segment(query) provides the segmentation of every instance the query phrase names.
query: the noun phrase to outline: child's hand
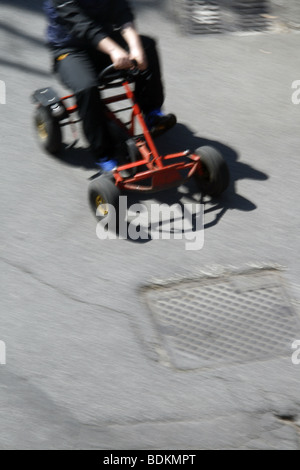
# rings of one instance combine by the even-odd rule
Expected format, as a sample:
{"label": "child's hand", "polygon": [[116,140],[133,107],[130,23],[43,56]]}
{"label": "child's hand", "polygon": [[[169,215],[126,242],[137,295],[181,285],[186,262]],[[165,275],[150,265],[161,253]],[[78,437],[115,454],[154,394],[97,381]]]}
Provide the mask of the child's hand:
{"label": "child's hand", "polygon": [[128,69],[132,67],[132,63],[131,60],[132,60],[129,55],[125,50],[120,47],[121,48],[117,47],[111,51],[110,56],[112,62],[116,70],[117,69]]}
{"label": "child's hand", "polygon": [[148,64],[146,56],[142,47],[137,47],[135,48],[130,49],[129,57],[131,61],[136,61],[138,69],[142,71],[146,70],[148,68]]}
{"label": "child's hand", "polygon": [[129,54],[130,60],[136,62],[139,70],[143,71],[147,69],[148,67],[147,57],[143,48],[141,39],[139,35],[132,24],[130,24],[122,30],[122,34],[129,47]]}

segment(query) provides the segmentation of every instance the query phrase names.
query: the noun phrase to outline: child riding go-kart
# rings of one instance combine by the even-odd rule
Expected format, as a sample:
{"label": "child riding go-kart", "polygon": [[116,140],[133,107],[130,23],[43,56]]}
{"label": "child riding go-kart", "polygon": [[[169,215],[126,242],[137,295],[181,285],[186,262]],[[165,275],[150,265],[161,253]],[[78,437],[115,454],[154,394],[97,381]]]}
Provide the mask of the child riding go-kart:
{"label": "child riding go-kart", "polygon": [[[119,196],[122,191],[154,192],[163,190],[180,185],[188,179],[194,177],[201,191],[206,194],[213,196],[218,196],[225,191],[229,183],[229,171],[225,160],[217,150],[209,146],[203,146],[194,151],[186,150],[176,153],[164,155],[160,155],[155,145],[153,137],[146,124],[140,108],[135,99],[131,84],[134,82],[138,69],[128,70],[116,70],[112,64],[103,70],[99,78],[99,92],[122,87],[122,92],[103,98],[107,116],[111,123],[118,128],[123,143],[127,150],[126,155],[123,162],[119,162],[118,166],[108,173],[101,173],[95,176],[90,183],[88,191],[90,205],[94,213],[99,218],[109,217],[109,209],[110,205],[118,210]],[[69,124],[73,127],[76,122],[71,117],[77,110],[77,104],[68,105],[74,94],[59,98],[51,88],[45,88],[34,92],[33,99],[36,104],[34,123],[38,139],[44,150],[55,155],[60,151],[62,143],[62,127]],[[119,117],[122,112],[129,112],[129,121],[125,122]],[[130,105],[122,108],[111,109],[125,101],[129,101]]]}

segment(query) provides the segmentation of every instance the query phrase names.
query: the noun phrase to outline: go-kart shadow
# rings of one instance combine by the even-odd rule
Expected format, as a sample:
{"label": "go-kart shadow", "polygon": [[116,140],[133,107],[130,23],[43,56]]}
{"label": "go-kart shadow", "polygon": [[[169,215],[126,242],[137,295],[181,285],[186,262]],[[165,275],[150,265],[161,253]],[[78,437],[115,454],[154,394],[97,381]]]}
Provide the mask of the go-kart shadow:
{"label": "go-kart shadow", "polygon": [[[194,178],[190,179],[178,188],[163,191],[152,194],[137,192],[126,192],[127,198],[127,206],[130,207],[134,204],[140,204],[145,207],[150,199],[155,199],[160,205],[165,204],[170,207],[176,205],[183,215],[184,213],[183,195],[191,203],[200,204],[204,215],[209,213],[213,215],[213,219],[203,225],[203,229],[208,229],[218,223],[228,210],[252,211],[256,209],[256,205],[251,201],[240,195],[236,191],[236,181],[243,179],[251,179],[261,181],[268,179],[268,175],[239,160],[239,156],[236,151],[220,142],[207,139],[197,136],[185,125],[178,123],[175,127],[161,137],[155,139],[155,143],[159,152],[164,155],[186,150],[194,151],[199,147],[208,145],[217,149],[223,156],[229,168],[230,176],[230,184],[226,191],[218,198],[213,198],[201,195]],[[88,148],[74,146],[70,148],[65,148],[59,157],[62,163],[95,171],[95,162]],[[137,243],[147,243],[153,239],[146,227],[141,227],[141,236],[136,238],[126,237],[127,240]],[[196,212],[189,213],[189,230],[194,232],[199,229],[199,222],[200,214]],[[164,220],[155,223],[156,230],[164,231]],[[125,233],[129,233],[129,222]]]}
{"label": "go-kart shadow", "polygon": [[[236,151],[220,142],[211,140],[196,136],[189,128],[184,125],[179,123],[171,131],[156,139],[155,143],[160,153],[165,154],[175,153],[187,149],[194,152],[198,147],[209,145],[217,149],[223,156],[229,168],[230,176],[230,183],[228,188],[220,197],[216,198],[201,195],[193,177],[184,184],[186,190],[182,191],[182,187],[176,188],[166,191],[155,193],[155,200],[162,204],[166,204],[170,206],[177,204],[183,207],[182,198],[185,193],[190,202],[201,203],[204,208],[204,214],[210,213],[214,214],[213,220],[204,224],[203,228],[207,229],[217,224],[228,210],[237,210],[249,212],[255,210],[257,206],[250,200],[240,195],[236,191],[236,181],[243,179],[251,179],[261,181],[268,179],[268,175],[260,171],[245,163],[239,161],[239,156]],[[132,201],[143,203],[150,196],[136,193],[128,196],[128,203]],[[192,214],[192,231],[197,230],[197,213]],[[132,240],[140,243],[148,240]]]}
{"label": "go-kart shadow", "polygon": [[[178,198],[169,196],[158,202],[154,203],[147,197],[134,198],[134,195],[131,193],[127,195],[127,220],[123,221],[123,231],[117,233],[125,240],[141,244],[144,244],[156,239],[185,239],[191,250],[202,248],[203,236],[203,219],[204,221],[203,206],[198,203],[193,203],[185,204]],[[133,221],[130,215],[132,209],[134,213]]]}
{"label": "go-kart shadow", "polygon": [[[232,148],[227,146],[219,141],[215,141],[196,136],[189,128],[182,124],[177,124],[176,127],[160,138],[156,143],[158,148],[161,153],[172,153],[186,148],[193,151],[202,146],[212,146],[218,150],[223,156],[229,168],[230,176],[230,184],[226,191],[218,198],[210,198],[206,196],[202,197],[203,204],[210,202],[210,207],[205,209],[205,213],[212,212],[217,212],[214,220],[205,226],[206,229],[216,224],[228,210],[253,211],[257,207],[253,202],[237,193],[236,188],[236,181],[243,179],[251,179],[260,181],[264,181],[268,179],[268,175],[244,162],[240,162],[238,153]],[[187,184],[191,196],[195,195],[199,190],[192,178]]]}
{"label": "go-kart shadow", "polygon": [[75,145],[69,144],[71,145],[64,144],[63,148],[57,156],[57,157],[62,164],[69,165],[75,167],[82,168],[88,170],[92,170],[97,171],[95,164],[95,160],[92,154],[88,148],[83,147],[79,147]]}

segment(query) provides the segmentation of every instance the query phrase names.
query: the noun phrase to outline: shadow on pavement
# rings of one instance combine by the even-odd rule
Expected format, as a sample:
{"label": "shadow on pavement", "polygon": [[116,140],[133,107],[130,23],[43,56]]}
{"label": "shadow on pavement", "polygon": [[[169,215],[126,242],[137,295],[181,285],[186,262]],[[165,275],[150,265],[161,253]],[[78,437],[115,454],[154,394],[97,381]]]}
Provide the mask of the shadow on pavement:
{"label": "shadow on pavement", "polygon": [[46,41],[43,39],[39,39],[27,33],[16,27],[6,23],[2,21],[0,21],[0,30],[4,30],[6,35],[13,35],[17,36],[22,40],[31,44],[33,46],[46,48]]}
{"label": "shadow on pavement", "polygon": [[[177,204],[183,208],[182,198],[185,194],[191,202],[204,204],[204,214],[210,214],[214,218],[209,222],[205,223],[204,228],[207,229],[217,224],[228,210],[237,210],[247,212],[255,210],[256,206],[252,201],[240,195],[236,191],[236,181],[243,179],[250,179],[260,181],[264,181],[268,179],[268,175],[258,170],[246,163],[239,161],[238,153],[233,149],[220,142],[211,140],[196,136],[189,128],[184,125],[179,123],[176,127],[163,136],[155,140],[159,152],[163,155],[187,150],[194,151],[199,147],[208,145],[214,147],[222,154],[228,165],[230,173],[230,184],[226,191],[218,198],[212,198],[208,196],[199,195],[199,189],[193,178],[184,183],[185,191],[182,193],[182,187],[150,194],[145,194],[137,192],[126,194],[128,199],[128,208],[136,203],[141,204],[146,203],[146,201],[153,198],[160,204],[165,204],[169,206]],[[88,149],[82,148],[71,148],[64,151],[59,158],[62,163],[87,169],[95,169],[94,160]],[[197,214],[192,214],[191,218],[193,230],[197,230]],[[152,239],[146,237],[131,241],[138,243],[146,243]]]}
{"label": "shadow on pavement", "polygon": [[[264,181],[268,179],[268,175],[239,160],[238,153],[233,149],[225,145],[218,141],[214,141],[196,136],[189,128],[184,125],[179,123],[176,127],[160,138],[157,142],[157,146],[161,154],[177,152],[187,149],[194,151],[199,147],[208,145],[217,149],[223,156],[228,165],[230,173],[230,185],[220,198],[210,198],[207,196],[202,197],[202,202],[205,204],[209,202],[210,206],[205,211],[205,213],[216,213],[215,219],[204,226],[207,228],[216,225],[228,210],[252,211],[256,209],[256,205],[251,201],[240,195],[236,191],[236,181],[243,179],[251,179],[260,181]],[[195,195],[199,190],[192,179],[187,185],[191,196]],[[170,194],[159,198],[167,203],[167,199],[171,196],[171,192],[167,192]],[[174,203],[174,193],[172,190],[172,199]],[[182,196],[182,194],[178,194],[177,198]]]}
{"label": "shadow on pavement", "polygon": [[46,69],[45,71],[33,66],[19,63],[9,60],[0,58],[0,66],[15,69],[22,73],[26,74],[30,74],[36,76],[44,77],[47,78],[51,77],[51,71],[50,71]]}
{"label": "shadow on pavement", "polygon": [[87,170],[93,170],[94,168],[96,174],[97,169],[95,166],[95,161],[91,153],[88,148],[80,147],[74,147],[65,145],[62,151],[56,158],[63,164],[69,165],[75,167],[81,167]]}
{"label": "shadow on pavement", "polygon": [[[237,193],[235,188],[237,180],[246,179],[251,179],[259,181],[264,181],[268,179],[268,175],[260,171],[245,163],[239,161],[238,153],[233,149],[217,141],[214,141],[196,136],[189,128],[182,124],[177,124],[175,128],[156,140],[156,144],[159,151],[162,155],[183,151],[187,149],[194,151],[199,147],[208,145],[214,147],[222,154],[228,165],[230,173],[230,185],[220,198],[212,198],[208,196],[199,195],[199,190],[193,178],[184,183],[186,191],[182,192],[182,187],[160,192],[153,195],[137,193],[128,193],[128,207],[135,203],[142,204],[152,197],[161,204],[165,204],[171,207],[176,204],[180,206],[183,214],[184,205],[181,198],[186,195],[189,201],[204,205],[204,214],[214,215],[210,222],[204,223],[204,230],[216,225],[228,210],[237,210],[247,212],[255,210],[256,206],[253,202]],[[197,210],[191,217],[192,226],[191,230],[194,232],[200,228],[197,227],[198,215]],[[128,240],[137,243],[146,243],[151,241],[151,237],[146,237],[134,240],[129,238]],[[159,225],[163,226],[165,221],[161,221]]]}
{"label": "shadow on pavement", "polygon": [[17,9],[25,9],[30,10],[37,13],[42,13],[43,11],[43,1],[41,0],[13,0],[13,2],[10,0],[1,0],[1,4],[5,5],[12,6]]}

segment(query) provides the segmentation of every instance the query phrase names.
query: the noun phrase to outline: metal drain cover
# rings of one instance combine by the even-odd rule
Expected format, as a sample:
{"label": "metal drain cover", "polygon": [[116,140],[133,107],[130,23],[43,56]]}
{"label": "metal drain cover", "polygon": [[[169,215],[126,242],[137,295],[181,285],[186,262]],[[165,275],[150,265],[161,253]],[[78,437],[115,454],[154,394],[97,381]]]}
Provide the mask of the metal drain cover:
{"label": "metal drain cover", "polygon": [[177,368],[210,368],[228,364],[271,359],[280,356],[291,356],[292,352],[291,346],[294,340],[300,337],[300,331],[298,318],[289,301],[282,284],[282,280],[277,270],[264,270],[253,270],[248,273],[226,275],[214,278],[203,278],[191,281],[183,281],[166,285],[148,287],[145,291],[146,300],[153,315],[157,332],[161,340],[161,345],[170,362]]}

